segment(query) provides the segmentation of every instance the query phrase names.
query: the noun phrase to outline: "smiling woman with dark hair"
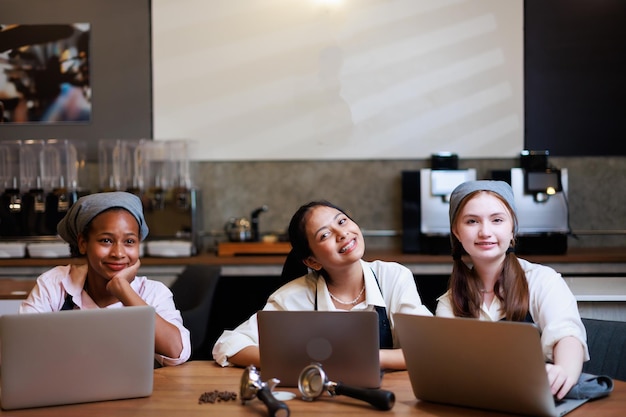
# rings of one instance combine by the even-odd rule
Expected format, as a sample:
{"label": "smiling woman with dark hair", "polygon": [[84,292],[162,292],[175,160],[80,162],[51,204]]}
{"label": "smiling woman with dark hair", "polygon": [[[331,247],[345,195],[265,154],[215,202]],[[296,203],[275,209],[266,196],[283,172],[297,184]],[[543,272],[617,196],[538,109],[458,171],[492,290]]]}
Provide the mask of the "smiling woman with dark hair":
{"label": "smiling woman with dark hair", "polygon": [[[315,201],[302,206],[296,211],[289,224],[289,236],[293,251],[287,258],[306,267],[302,274],[280,288],[269,297],[263,310],[324,311],[346,310],[357,311],[369,310],[378,312],[380,328],[380,364],[382,369],[406,369],[404,357],[398,343],[391,315],[398,312],[422,315],[433,315],[422,303],[411,270],[397,263],[379,261],[367,262],[362,259],[365,249],[364,239],[359,226],[342,210],[327,201]],[[234,365],[239,366],[260,365],[257,320],[256,314],[232,331],[226,329],[213,348],[213,358],[222,366]],[[285,265],[285,270],[296,270]]]}

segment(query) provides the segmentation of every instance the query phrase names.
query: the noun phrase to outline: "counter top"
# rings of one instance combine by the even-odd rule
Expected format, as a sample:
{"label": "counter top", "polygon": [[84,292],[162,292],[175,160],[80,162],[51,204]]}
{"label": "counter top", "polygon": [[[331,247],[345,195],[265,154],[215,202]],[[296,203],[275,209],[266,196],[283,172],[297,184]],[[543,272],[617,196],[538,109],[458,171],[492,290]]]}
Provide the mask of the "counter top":
{"label": "counter top", "polygon": [[[626,263],[626,247],[608,247],[606,248],[570,248],[566,254],[560,255],[530,255],[520,254],[517,256],[532,262],[543,264],[568,263]],[[367,257],[373,256],[375,257],[370,259],[392,260],[407,264],[436,263],[452,263],[452,258],[448,255],[429,255],[413,254],[395,253],[391,251],[372,251],[372,253],[366,253]]]}
{"label": "counter top", "polygon": [[[190,264],[229,265],[282,265],[285,259],[285,255],[251,255],[229,256],[218,256],[214,253],[203,253],[196,256],[188,257],[145,257],[141,258],[142,265],[146,266],[159,265],[186,265]],[[626,264],[626,247],[608,247],[606,248],[570,248],[566,254],[560,255],[518,255],[523,259],[542,264],[592,264],[603,263]],[[430,264],[445,265],[452,265],[452,257],[447,255],[410,254],[392,250],[372,250],[365,253],[365,260],[377,260],[393,261],[408,265],[426,265]],[[55,266],[76,262],[76,259],[64,258],[13,258],[9,259],[0,259],[0,267],[10,267]]]}
{"label": "counter top", "polygon": [[[626,301],[626,248],[571,248],[566,255],[545,255],[519,256],[530,261],[550,266],[562,274],[580,301]],[[171,283],[186,265],[193,264],[219,265],[223,276],[280,276],[286,255],[263,255],[219,256],[214,253],[204,253],[197,256],[174,258],[143,257],[140,272],[145,275]],[[34,283],[34,278],[52,266],[63,265],[82,261],[75,258],[21,258],[17,259],[0,259],[1,276],[0,285],[0,300],[24,298]],[[408,254],[389,250],[373,250],[366,253],[365,259],[399,262],[409,268],[414,275],[428,278],[433,277],[449,276],[452,269],[452,257],[444,255]]]}

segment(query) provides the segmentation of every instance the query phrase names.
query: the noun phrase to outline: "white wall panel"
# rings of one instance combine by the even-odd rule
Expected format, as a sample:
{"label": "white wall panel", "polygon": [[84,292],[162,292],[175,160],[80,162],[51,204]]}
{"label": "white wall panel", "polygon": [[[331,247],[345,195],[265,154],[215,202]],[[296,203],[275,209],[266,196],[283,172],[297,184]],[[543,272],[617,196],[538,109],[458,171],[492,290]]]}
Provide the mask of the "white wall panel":
{"label": "white wall panel", "polygon": [[425,158],[438,151],[454,151],[462,158],[488,158],[517,157],[523,146],[523,0],[152,0],[154,136],[156,140],[186,139],[192,141],[192,160],[281,160],[404,159]]}

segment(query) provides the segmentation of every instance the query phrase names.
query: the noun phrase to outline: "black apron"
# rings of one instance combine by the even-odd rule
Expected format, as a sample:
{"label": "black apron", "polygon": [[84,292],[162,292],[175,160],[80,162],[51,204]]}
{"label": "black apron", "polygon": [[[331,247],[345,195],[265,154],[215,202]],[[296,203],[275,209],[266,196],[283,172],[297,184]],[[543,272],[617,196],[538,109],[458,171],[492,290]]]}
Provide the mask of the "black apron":
{"label": "black apron", "polygon": [[60,311],[73,310],[76,306],[76,305],[73,301],[72,296],[68,293],[65,298],[64,303],[62,306]]}

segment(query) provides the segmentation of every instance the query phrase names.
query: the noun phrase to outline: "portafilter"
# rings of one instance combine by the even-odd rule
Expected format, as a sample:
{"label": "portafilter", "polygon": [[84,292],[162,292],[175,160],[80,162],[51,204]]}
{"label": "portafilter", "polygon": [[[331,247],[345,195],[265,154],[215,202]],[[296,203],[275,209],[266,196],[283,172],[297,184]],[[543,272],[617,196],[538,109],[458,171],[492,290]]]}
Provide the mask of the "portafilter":
{"label": "portafilter", "polygon": [[290,411],[287,405],[283,402],[275,398],[272,392],[273,388],[280,382],[277,378],[273,378],[267,382],[263,382],[258,371],[254,365],[249,365],[243,372],[240,385],[240,397],[243,405],[247,400],[251,400],[257,397],[267,406],[270,417],[289,417]]}
{"label": "portafilter", "polygon": [[329,380],[320,363],[313,363],[303,369],[299,376],[298,387],[303,399],[311,402],[320,396],[326,391],[332,396],[339,395],[343,395],[367,402],[376,408],[382,410],[390,410],[395,403],[395,394],[389,390],[361,388],[345,385],[340,382],[334,382]]}

